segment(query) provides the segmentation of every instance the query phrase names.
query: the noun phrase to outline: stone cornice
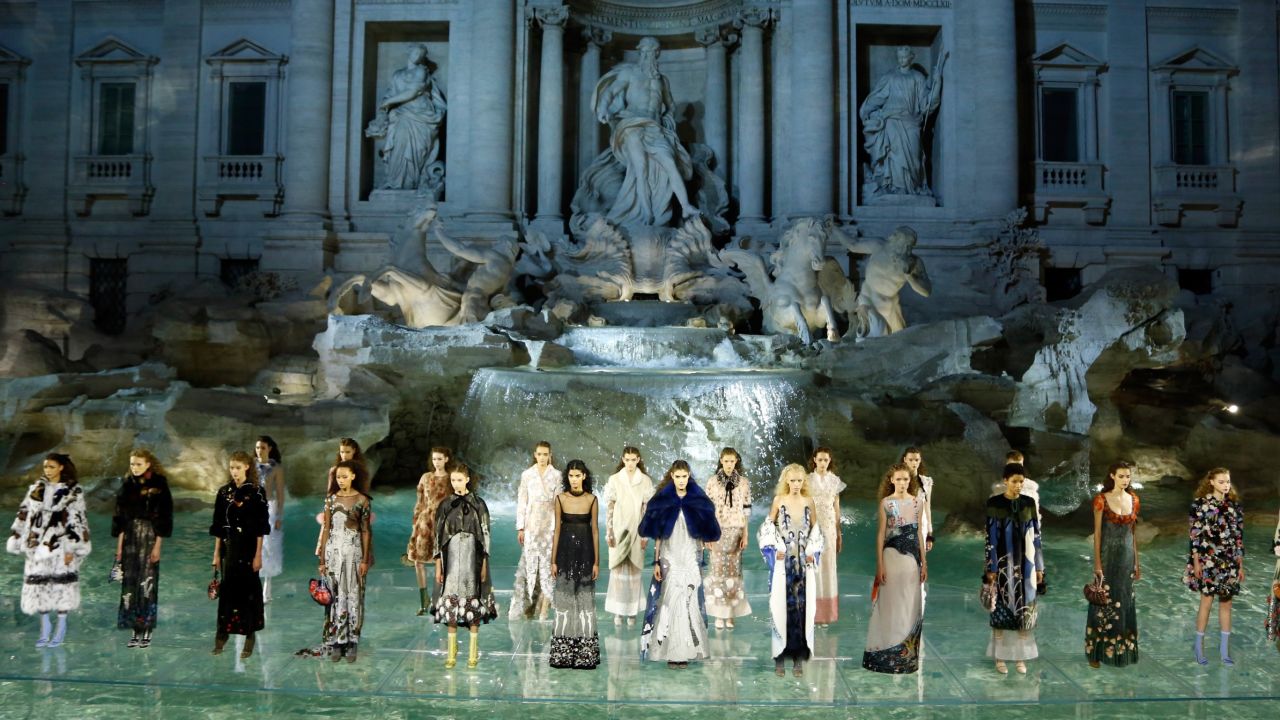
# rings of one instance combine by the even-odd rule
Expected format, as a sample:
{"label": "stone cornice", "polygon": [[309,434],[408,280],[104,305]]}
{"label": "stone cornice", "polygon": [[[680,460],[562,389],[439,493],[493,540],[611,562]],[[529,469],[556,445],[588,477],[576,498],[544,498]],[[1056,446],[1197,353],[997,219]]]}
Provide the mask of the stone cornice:
{"label": "stone cornice", "polygon": [[742,7],[742,0],[694,0],[681,4],[672,3],[659,6],[634,6],[607,0],[571,0],[575,18],[582,23],[626,34],[671,34],[692,33],[705,27],[725,25],[731,22]]}
{"label": "stone cornice", "polygon": [[1043,2],[1033,4],[1035,15],[1080,16],[1105,16],[1107,12],[1107,6],[1102,4],[1086,3],[1051,3]]}

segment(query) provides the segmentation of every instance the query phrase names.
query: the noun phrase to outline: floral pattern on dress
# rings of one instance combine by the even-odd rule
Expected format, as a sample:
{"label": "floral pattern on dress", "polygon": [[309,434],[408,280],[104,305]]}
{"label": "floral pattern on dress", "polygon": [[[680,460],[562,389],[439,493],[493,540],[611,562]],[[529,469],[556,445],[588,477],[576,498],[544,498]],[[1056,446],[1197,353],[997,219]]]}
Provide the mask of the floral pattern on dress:
{"label": "floral pattern on dress", "polygon": [[1103,521],[1100,542],[1104,581],[1109,589],[1109,603],[1101,606],[1089,605],[1085,641],[1086,656],[1090,661],[1120,667],[1135,663],[1139,660],[1137,619],[1133,572],[1135,563],[1134,528],[1140,508],[1138,495],[1131,493],[1132,508],[1129,514],[1119,515],[1110,510],[1103,494],[1096,495],[1093,501],[1093,510],[1101,512]]}
{"label": "floral pattern on dress", "polygon": [[752,500],[749,481],[736,471],[732,476],[726,476],[721,469],[707,482],[706,491],[715,508],[716,519],[721,529],[721,538],[711,546],[709,570],[705,583],[707,614],[720,619],[728,619],[751,614],[751,609],[744,589],[741,563],[743,542]]}
{"label": "floral pattern on dress", "polygon": [[413,511],[412,531],[406,550],[406,556],[409,562],[418,563],[431,563],[434,554],[435,542],[435,521],[439,503],[453,493],[447,475],[439,477],[429,472],[418,484],[416,491],[416,502]]}
{"label": "floral pattern on dress", "polygon": [[[1192,501],[1189,516],[1190,544],[1184,579],[1188,588],[1203,595],[1229,599],[1240,592],[1239,570],[1243,562],[1243,526],[1244,516],[1240,504],[1229,497],[1219,500],[1211,494]],[[1200,577],[1195,575],[1193,555],[1198,556],[1202,571]]]}

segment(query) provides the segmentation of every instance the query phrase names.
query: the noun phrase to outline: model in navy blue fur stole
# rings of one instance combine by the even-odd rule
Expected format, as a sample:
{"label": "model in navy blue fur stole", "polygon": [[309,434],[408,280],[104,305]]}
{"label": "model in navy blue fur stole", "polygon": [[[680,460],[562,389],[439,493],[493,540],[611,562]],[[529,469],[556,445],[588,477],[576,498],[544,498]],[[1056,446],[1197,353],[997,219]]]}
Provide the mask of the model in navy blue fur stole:
{"label": "model in navy blue fur stole", "polygon": [[678,497],[674,483],[669,483],[658,491],[648,502],[646,511],[639,526],[639,535],[646,538],[665,539],[670,537],[679,515],[683,510],[688,534],[700,542],[713,542],[719,540],[721,532],[712,501],[694,481],[689,480],[684,498]]}

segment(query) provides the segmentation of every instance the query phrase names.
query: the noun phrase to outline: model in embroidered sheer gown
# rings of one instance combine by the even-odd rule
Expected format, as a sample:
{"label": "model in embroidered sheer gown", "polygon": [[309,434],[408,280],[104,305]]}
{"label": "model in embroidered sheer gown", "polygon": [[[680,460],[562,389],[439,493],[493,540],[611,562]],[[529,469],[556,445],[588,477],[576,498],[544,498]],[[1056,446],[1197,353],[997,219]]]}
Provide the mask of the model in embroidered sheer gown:
{"label": "model in embroidered sheer gown", "polygon": [[758,543],[769,573],[769,604],[771,631],[771,654],[775,663],[775,672],[779,677],[785,674],[784,663],[788,659],[792,660],[794,676],[803,676],[803,662],[811,657],[814,646],[814,636],[816,601],[816,567],[824,546],[824,537],[814,521],[817,513],[808,485],[808,476],[803,466],[790,463],[781,472],[769,514],[758,531]]}
{"label": "model in embroidered sheer gown", "polygon": [[[41,615],[41,628],[36,647],[57,647],[64,641],[67,627],[67,613],[79,608],[81,597],[78,571],[83,560],[92,549],[83,491],[79,484],[75,465],[68,455],[52,452],[43,460],[41,477],[32,484],[21,502],[6,545],[8,553],[24,556],[23,581],[20,597],[20,608],[27,615]],[[57,613],[57,626],[55,631],[49,617],[50,612]]]}
{"label": "model in embroidered sheer gown", "polygon": [[253,481],[254,463],[247,453],[236,452],[231,455],[228,465],[231,480],[217,491],[209,534],[215,537],[212,566],[222,574],[221,590],[219,594],[214,654],[220,654],[230,634],[246,635],[242,658],[252,655],[257,631],[264,628],[264,608],[262,587],[258,572],[262,566],[262,542],[270,532],[267,504],[262,488]]}
{"label": "model in embroidered sheer gown", "polygon": [[133,630],[127,648],[150,648],[158,613],[159,562],[164,538],[171,537],[173,524],[173,503],[163,469],[149,450],[137,449],[130,453],[129,462],[130,471],[117,494],[115,512],[112,519],[112,534],[117,537],[116,561],[121,567],[121,598],[117,616],[117,627]]}
{"label": "model in embroidered sheer gown", "polygon": [[271,584],[273,578],[283,572],[284,523],[283,518],[286,490],[281,454],[277,444],[270,436],[262,435],[255,442],[255,479],[262,488],[268,503],[269,523],[272,532],[264,539],[263,552],[263,565],[260,575],[263,584],[264,602],[270,604],[272,597]]}
{"label": "model in embroidered sheer gown", "polygon": [[600,651],[595,608],[595,584],[599,571],[598,542],[598,505],[592,491],[591,473],[583,461],[574,459],[566,465],[565,491],[556,497],[556,514],[552,572],[554,579],[554,628],[550,646],[550,666],[559,668],[594,669],[599,663]]}
{"label": "model in embroidered sheer gown", "polygon": [[743,583],[741,561],[746,545],[752,499],[749,480],[745,477],[740,456],[734,448],[726,447],[721,451],[718,469],[708,481],[706,491],[716,509],[716,516],[721,532],[719,541],[711,546],[710,561],[706,583],[706,612],[715,619],[716,628],[734,628],[734,618],[750,614],[751,610]]}
{"label": "model in embroidered sheer gown", "polygon": [[660,486],[649,504],[639,529],[641,536],[655,539],[655,565],[641,637],[641,659],[667,662],[669,667],[685,668],[689,661],[709,658],[703,591],[702,555],[705,547],[721,537],[715,507],[705,493],[691,478],[688,462],[677,459],[666,473]]}
{"label": "model in embroidered sheer gown", "polygon": [[987,654],[995,659],[996,670],[1003,674],[1008,672],[1006,661],[1016,661],[1018,673],[1026,673],[1025,661],[1039,657],[1034,632],[1038,615],[1037,607],[1038,589],[1044,582],[1044,564],[1037,505],[1033,500],[1020,494],[1025,472],[1020,464],[1007,464],[1004,470],[1005,493],[987,499],[986,581],[995,583],[996,603],[989,620],[992,631]]}
{"label": "model in embroidered sheer gown", "polygon": [[[355,461],[364,467],[366,476],[371,476],[366,459],[357,440],[350,437],[341,437],[339,443],[333,464],[328,470],[325,483],[325,488],[322,496],[327,497],[337,492],[336,473],[337,465],[345,461]],[[314,554],[320,558],[319,533],[323,531],[325,523],[323,509],[315,515],[315,519],[319,528]]]}
{"label": "model in embroidered sheer gown", "polygon": [[452,493],[448,478],[448,468],[452,461],[452,450],[446,447],[432,447],[430,454],[432,470],[421,475],[416,490],[416,500],[412,516],[412,528],[404,559],[414,566],[419,590],[420,607],[416,615],[422,616],[429,612],[429,591],[427,586],[429,574],[425,569],[426,565],[433,563],[436,513],[440,503]]}
{"label": "model in embroidered sheer gown", "polygon": [[325,504],[326,521],[320,540],[322,559],[319,565],[320,575],[328,579],[332,593],[332,602],[327,606],[323,634],[324,647],[334,662],[344,657],[349,662],[356,662],[364,617],[365,580],[370,566],[369,551],[372,545],[371,516],[371,501],[365,492],[368,486],[363,466],[351,460],[338,464],[335,477],[339,490],[327,498]]}
{"label": "model in embroidered sheer gown", "polygon": [[1111,465],[1101,493],[1093,499],[1094,529],[1094,575],[1102,578],[1109,590],[1109,603],[1103,606],[1089,605],[1085,641],[1086,655],[1090,665],[1095,668],[1102,664],[1120,667],[1136,663],[1139,658],[1137,612],[1134,585],[1141,576],[1136,540],[1136,524],[1140,508],[1139,497],[1129,489],[1132,478],[1132,468],[1126,463],[1121,462]]}
{"label": "model in embroidered sheer gown", "polygon": [[638,527],[648,502],[654,492],[653,481],[646,473],[640,452],[637,448],[629,446],[624,448],[617,472],[610,476],[604,491],[604,502],[606,510],[606,538],[609,560],[609,577],[604,610],[615,615],[615,624],[620,624],[624,618],[629,624],[644,607],[644,585],[642,571],[648,541],[638,535]]}
{"label": "model in embroidered sheer gown", "polygon": [[518,489],[516,509],[517,539],[522,547],[513,588],[512,600],[508,615],[509,619],[532,618],[536,614],[539,620],[545,620],[553,587],[550,568],[554,526],[554,498],[561,491],[562,473],[552,466],[551,445],[545,441],[537,444],[534,450],[534,464],[522,473]]}
{"label": "model in embroidered sheer gown", "polygon": [[461,624],[470,628],[470,643],[467,666],[472,669],[478,665],[478,626],[497,617],[498,609],[493,594],[489,564],[490,540],[490,516],[485,502],[475,494],[472,472],[465,464],[455,463],[450,472],[450,484],[454,494],[442,501],[437,510],[435,555],[436,579],[436,594],[431,608],[435,622],[448,624],[448,647],[445,668],[453,668],[456,664],[458,648],[457,627]]}
{"label": "model in embroidered sheer gown", "polygon": [[817,524],[824,538],[824,547],[816,573],[816,597],[815,622],[822,627],[839,620],[839,598],[837,557],[842,549],[842,535],[840,495],[847,486],[835,472],[834,458],[831,449],[819,446],[809,460],[810,467],[809,484],[817,515]]}
{"label": "model in embroidered sheer gown", "polygon": [[882,480],[878,495],[877,568],[872,590],[872,610],[862,664],[868,670],[892,674],[914,673],[919,669],[923,615],[923,585],[927,578],[927,552],[920,541],[919,522],[924,506],[907,464],[897,464],[889,468]]}
{"label": "model in embroidered sheer gown", "polygon": [[1229,650],[1233,598],[1240,592],[1245,580],[1243,534],[1244,514],[1227,468],[1213,468],[1201,480],[1191,507],[1189,521],[1190,547],[1184,580],[1187,587],[1201,596],[1196,622],[1195,659],[1201,665],[1208,664],[1203,652],[1203,639],[1214,599],[1218,599],[1220,634],[1220,660],[1225,665],[1234,665]]}

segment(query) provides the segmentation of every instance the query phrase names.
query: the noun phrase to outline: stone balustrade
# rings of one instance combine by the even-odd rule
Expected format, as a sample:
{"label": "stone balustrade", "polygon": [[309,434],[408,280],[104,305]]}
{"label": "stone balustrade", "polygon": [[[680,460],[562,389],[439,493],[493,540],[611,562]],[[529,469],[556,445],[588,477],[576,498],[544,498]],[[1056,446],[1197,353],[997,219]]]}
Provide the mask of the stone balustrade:
{"label": "stone balustrade", "polygon": [[1077,207],[1083,210],[1086,222],[1090,224],[1101,224],[1105,222],[1107,210],[1110,204],[1110,198],[1104,187],[1105,166],[1099,162],[1062,162],[1036,161],[1035,166],[1035,217],[1037,222],[1045,222],[1051,207]]}
{"label": "stone balustrade", "polygon": [[283,158],[276,155],[251,156],[235,155],[204,156],[198,195],[202,208],[207,216],[218,216],[224,202],[229,199],[260,201],[264,215],[273,216],[279,214],[284,195],[283,179]]}
{"label": "stone balustrade", "polygon": [[75,156],[71,181],[68,188],[68,202],[75,215],[88,216],[94,201],[101,198],[125,198],[133,215],[144,215],[148,213],[155,189],[151,181],[152,157],[145,154],[112,156],[88,155]]}
{"label": "stone balustrade", "polygon": [[1216,211],[1218,225],[1224,227],[1234,227],[1238,221],[1242,200],[1235,192],[1235,168],[1230,165],[1187,165],[1163,164],[1154,166],[1154,194],[1153,209],[1158,223],[1167,226],[1180,226],[1185,210],[1192,208]]}

